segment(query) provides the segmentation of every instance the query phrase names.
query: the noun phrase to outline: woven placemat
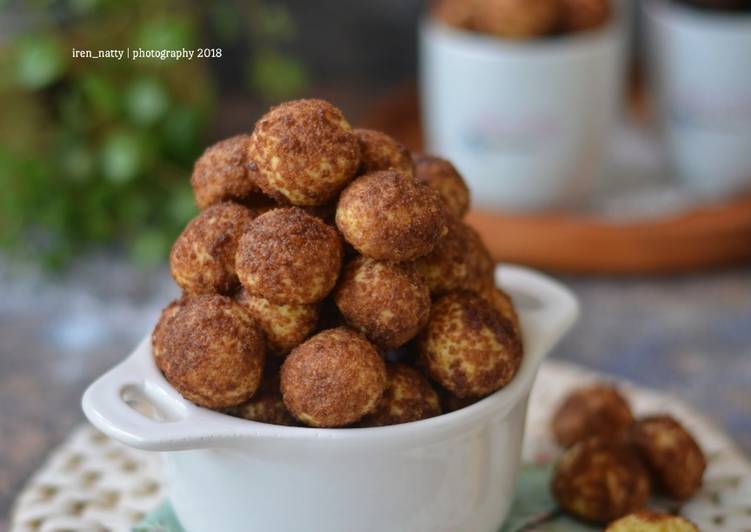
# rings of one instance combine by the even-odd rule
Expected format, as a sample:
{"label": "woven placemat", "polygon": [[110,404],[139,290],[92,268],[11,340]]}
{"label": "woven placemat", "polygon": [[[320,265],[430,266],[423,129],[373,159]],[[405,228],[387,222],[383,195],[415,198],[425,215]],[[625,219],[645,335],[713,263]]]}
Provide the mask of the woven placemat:
{"label": "woven placemat", "polygon": [[[52,454],[42,468],[34,474],[16,501],[11,520],[11,531],[109,530],[126,531],[141,521],[146,514],[159,506],[166,496],[158,454],[130,449],[108,438],[89,425],[82,425]],[[655,412],[669,412],[681,420],[698,439],[708,457],[708,467],[701,492],[678,510],[705,530],[736,532],[751,531],[751,464],[725,435],[704,418],[680,402],[662,394],[618,382],[632,403],[637,415]],[[524,461],[532,463],[545,463],[560,452],[550,437],[548,424],[551,413],[564,394],[574,388],[596,380],[616,380],[567,364],[549,361],[544,364],[533,390],[529,411],[524,449]]]}

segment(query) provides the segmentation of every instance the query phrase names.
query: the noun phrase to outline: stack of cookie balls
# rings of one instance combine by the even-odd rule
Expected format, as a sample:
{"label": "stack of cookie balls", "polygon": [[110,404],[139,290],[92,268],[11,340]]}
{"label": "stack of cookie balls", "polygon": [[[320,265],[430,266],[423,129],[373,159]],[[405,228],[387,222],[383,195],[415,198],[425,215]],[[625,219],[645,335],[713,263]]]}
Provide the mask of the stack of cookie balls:
{"label": "stack of cookie balls", "polygon": [[[552,420],[552,431],[558,443],[566,449],[557,466],[552,483],[553,493],[561,507],[573,516],[597,524],[607,524],[619,519],[607,530],[696,530],[691,523],[679,517],[663,516],[646,509],[650,494],[655,492],[680,502],[691,498],[701,486],[706,463],[703,452],[691,434],[672,416],[661,414],[635,419],[629,404],[615,387],[597,384],[576,390],[565,398]],[[656,528],[639,527],[644,521],[653,524]],[[659,528],[669,524],[675,528]]]}
{"label": "stack of cookie balls", "polygon": [[191,180],[200,214],[190,222],[174,244],[170,259],[171,273],[184,294],[164,310],[152,337],[154,360],[168,381],[185,397],[196,404],[259,422],[319,427],[380,426],[420,420],[465,406],[508,385],[523,361],[520,328],[511,298],[495,286],[493,261],[477,233],[461,220],[469,208],[469,192],[462,178],[448,161],[427,155],[413,155],[398,142],[381,132],[351,128],[339,109],[322,100],[298,100],[275,107],[258,121],[252,134],[232,137],[208,148],[195,165]]}
{"label": "stack of cookie balls", "polygon": [[434,5],[433,16],[443,23],[464,30],[483,33],[506,39],[522,40],[535,39],[598,29],[606,25],[612,17],[611,0],[437,0]]}

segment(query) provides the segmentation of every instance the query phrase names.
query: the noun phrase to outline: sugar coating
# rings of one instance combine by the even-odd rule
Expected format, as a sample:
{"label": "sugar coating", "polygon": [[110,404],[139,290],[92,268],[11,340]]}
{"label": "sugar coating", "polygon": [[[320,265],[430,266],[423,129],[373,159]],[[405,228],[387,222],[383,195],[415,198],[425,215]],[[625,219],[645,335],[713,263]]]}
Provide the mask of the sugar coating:
{"label": "sugar coating", "polygon": [[218,409],[237,405],[251,398],[260,384],[265,357],[265,346],[263,334],[254,321],[242,307],[226,296],[214,295],[188,296],[174,302],[163,311],[152,336],[152,346],[155,363],[170,383],[182,396],[200,406]]}
{"label": "sugar coating", "polygon": [[554,415],[552,421],[552,429],[556,439],[561,446],[569,447],[577,442],[592,436],[598,436],[606,439],[610,438],[619,441],[623,439],[634,420],[631,409],[627,401],[617,389],[611,386],[598,384],[575,390],[566,396]]}
{"label": "sugar coating", "polygon": [[643,508],[650,494],[649,478],[646,470],[635,454],[623,445],[596,438],[591,438],[578,443],[566,451],[557,464],[552,483],[552,490],[555,498],[565,511],[581,519],[594,523],[603,524]]}
{"label": "sugar coating", "polygon": [[387,378],[384,394],[373,412],[364,417],[360,422],[360,426],[381,426],[405,423],[440,415],[441,409],[438,395],[424,376],[419,372],[406,364],[396,363],[386,364]]}
{"label": "sugar coating", "polygon": [[376,171],[394,169],[408,175],[413,175],[413,163],[409,152],[405,146],[388,135],[378,131],[359,128],[354,130],[360,146],[361,158],[360,173],[364,174]]}
{"label": "sugar coating", "polygon": [[252,177],[249,166],[248,149],[250,135],[241,134],[220,141],[206,149],[195,163],[191,180],[197,206],[201,209],[205,209],[211,205],[230,200],[243,203],[255,196],[260,196],[260,191]]}
{"label": "sugar coating", "polygon": [[470,203],[470,195],[469,190],[463,178],[449,161],[435,156],[421,154],[413,156],[414,170],[415,177],[420,181],[425,183],[439,193],[446,206],[448,213],[459,220],[467,213]]}
{"label": "sugar coating", "polygon": [[430,309],[430,293],[426,282],[410,263],[389,263],[363,257],[359,257],[348,264],[343,273],[334,295],[335,301],[343,316],[352,327],[365,334],[371,341],[384,348],[397,348],[413,338],[427,322]]}
{"label": "sugar coating", "polygon": [[308,214],[298,208],[284,208],[272,210],[258,217],[246,230],[239,242],[236,257],[236,269],[240,281],[247,292],[278,304],[310,304],[322,300],[332,289],[336,283],[341,266],[342,256],[342,241],[336,230],[319,219]]}
{"label": "sugar coating", "polygon": [[470,292],[463,291],[450,293],[438,299],[433,303],[428,324],[417,339],[421,365],[431,378],[459,398],[482,397],[502,388],[512,380],[521,364],[522,358],[521,343],[511,323],[497,312],[490,303],[480,296]]}
{"label": "sugar coating", "polygon": [[360,164],[360,150],[357,138],[340,110],[324,100],[307,99],[287,102],[273,108],[257,122],[249,143],[248,151],[257,185],[268,195],[299,206],[314,206],[327,204],[355,176]]}
{"label": "sugar coating", "polygon": [[362,255],[376,259],[398,262],[409,261],[429,253],[446,230],[445,223],[445,208],[438,194],[428,186],[395,170],[387,170],[367,174],[357,179],[341,193],[336,212],[336,224],[346,240]]}
{"label": "sugar coating", "polygon": [[296,418],[307,425],[319,427],[339,427],[352,424],[375,409],[383,394],[386,383],[386,373],[385,364],[375,347],[362,336],[350,329],[342,327],[320,332],[293,350],[283,364],[281,374],[281,388],[285,405]]}
{"label": "sugar coating", "polygon": [[297,421],[289,412],[283,402],[279,379],[279,368],[267,363],[261,383],[258,390],[251,399],[237,406],[227,409],[225,413],[237,417],[262,423],[291,426],[298,425]]}
{"label": "sugar coating", "polygon": [[235,268],[235,256],[240,237],[253,220],[255,215],[250,209],[231,202],[225,202],[208,207],[189,223],[173,245],[170,257],[171,274],[178,285],[187,293],[193,294],[206,293],[220,293],[227,294],[234,290],[239,283]]}

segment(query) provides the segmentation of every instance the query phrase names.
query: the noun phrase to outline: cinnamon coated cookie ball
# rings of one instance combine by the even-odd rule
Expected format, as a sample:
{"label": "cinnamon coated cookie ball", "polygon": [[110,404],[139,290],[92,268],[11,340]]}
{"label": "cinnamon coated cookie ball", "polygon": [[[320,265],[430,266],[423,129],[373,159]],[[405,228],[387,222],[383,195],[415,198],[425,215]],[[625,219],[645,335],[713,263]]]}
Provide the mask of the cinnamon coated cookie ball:
{"label": "cinnamon coated cookie ball", "polygon": [[644,507],[650,493],[649,478],[647,472],[636,455],[626,447],[609,441],[596,438],[591,438],[578,443],[566,451],[557,465],[552,483],[552,490],[555,498],[565,511],[581,519],[595,523],[604,524]]}
{"label": "cinnamon coated cookie ball", "polygon": [[206,149],[196,162],[191,177],[191,184],[193,188],[197,206],[202,210],[213,204],[231,200],[239,202],[244,202],[260,192],[252,177],[249,166],[248,147],[250,135],[240,134],[218,142]]}
{"label": "cinnamon coated cookie ball", "polygon": [[258,217],[248,227],[239,242],[236,257],[236,270],[241,283],[248,293],[259,296],[278,304],[310,304],[321,300],[333,289],[339,274],[343,253],[341,239],[336,230],[319,219],[308,214],[297,208],[285,208],[272,210]]}
{"label": "cinnamon coated cookie ball", "polygon": [[367,427],[392,425],[414,421],[439,415],[441,411],[439,397],[425,377],[413,368],[405,364],[387,364],[386,368],[387,374],[386,386],[383,396],[373,412],[362,419],[359,425]]}
{"label": "cinnamon coated cookie ball", "polygon": [[502,37],[514,39],[526,39],[541,36],[551,32],[555,29],[558,22],[559,10],[559,0],[483,0],[475,3],[474,15],[473,20],[477,30]]}
{"label": "cinnamon coated cookie ball", "polygon": [[447,25],[469,30],[474,29],[474,2],[463,0],[437,0],[433,5],[432,16]]}
{"label": "cinnamon coated cookie ball", "polygon": [[341,193],[336,212],[336,225],[350,244],[363,255],[376,259],[398,262],[408,261],[429,253],[445,231],[445,209],[439,195],[429,187],[394,169],[367,174],[357,179]]}
{"label": "cinnamon coated cookie ball", "polygon": [[552,428],[556,439],[561,446],[568,447],[590,436],[596,436],[617,441],[622,440],[634,420],[630,407],[627,401],[615,387],[596,384],[592,386],[576,390],[568,395],[556,412],[552,420]]}
{"label": "cinnamon coated cookie ball", "polygon": [[263,335],[255,322],[241,306],[228,297],[214,294],[185,297],[169,306],[164,310],[152,336],[153,355],[156,364],[173,387],[187,399],[200,406],[216,409],[238,405],[251,398],[256,391],[261,380],[265,356],[265,345]]}
{"label": "cinnamon coated cookie ball", "polygon": [[611,15],[611,0],[558,0],[560,4],[559,25],[561,31],[568,33],[595,29],[606,25],[610,19]]}
{"label": "cinnamon coated cookie ball", "polygon": [[413,166],[410,154],[406,147],[385,133],[373,130],[359,128],[354,130],[360,144],[361,158],[361,166],[360,170],[362,174],[383,170],[394,169],[408,175],[413,175]]}
{"label": "cinnamon coated cookie ball", "polygon": [[297,421],[289,412],[284,404],[280,388],[278,367],[267,366],[264,371],[264,375],[258,390],[251,399],[237,406],[226,410],[227,414],[249,420],[271,424],[291,426],[297,425]]}
{"label": "cinnamon coated cookie ball", "polygon": [[675,419],[667,415],[658,415],[638,420],[631,428],[630,439],[646,462],[658,487],[676,499],[685,500],[691,497],[700,488],[706,465],[704,454],[692,435]]}
{"label": "cinnamon coated cookie ball", "polygon": [[245,207],[229,202],[214,205],[204,210],[188,224],[173,245],[170,257],[170,266],[172,275],[177,284],[187,293],[229,293],[237,287],[238,281],[235,269],[235,255],[241,235],[251,224],[254,218],[254,213]]}
{"label": "cinnamon coated cookie ball", "polygon": [[324,331],[314,336],[293,350],[283,364],[281,374],[281,387],[285,405],[297,419],[310,426],[323,427],[338,427],[352,424],[375,409],[382,397],[386,382],[385,363],[374,346],[363,337],[350,329],[343,327]]}
{"label": "cinnamon coated cookie ball", "polygon": [[256,321],[264,332],[270,353],[279,355],[283,355],[304,341],[312,332],[316,325],[318,317],[318,306],[309,304],[280,304],[274,303],[260,296],[251,295],[244,289],[239,292],[235,298]]}
{"label": "cinnamon coated cookie ball", "polygon": [[507,385],[514,377],[521,364],[522,358],[521,343],[510,322],[499,314],[488,301],[474,293],[465,291],[451,293],[438,299],[433,303],[428,324],[419,336],[418,344],[420,362],[430,377],[453,394],[461,398],[485,396]]}
{"label": "cinnamon coated cookie ball", "polygon": [[515,332],[521,340],[522,333],[521,328],[521,324],[511,296],[501,289],[489,284],[488,287],[479,294],[490,302],[493,307],[499,312],[501,316],[508,320],[513,326]]}
{"label": "cinnamon coated cookie ball", "polygon": [[440,295],[455,290],[462,289],[477,292],[483,292],[494,285],[494,262],[476,231],[456,218],[450,216],[446,218],[447,232],[437,243],[431,253],[419,258],[415,263],[418,270],[425,278],[433,295]]}
{"label": "cinnamon coated cookie ball", "polygon": [[358,257],[345,268],[334,296],[336,304],[344,317],[351,326],[363,333],[372,341],[383,348],[396,348],[414,338],[427,321],[430,309],[430,293],[424,278],[416,271],[411,263],[389,263],[363,257]]}
{"label": "cinnamon coated cookie ball", "polygon": [[254,176],[258,185],[267,195],[295,205],[306,206],[324,205],[334,198],[345,185],[355,176],[360,164],[360,150],[357,137],[339,109],[324,100],[307,99],[287,102],[275,107],[257,122],[249,143],[249,157],[253,162]]}
{"label": "cinnamon coated cookie ball", "polygon": [[413,157],[415,177],[437,191],[443,200],[447,208],[447,212],[460,220],[467,213],[470,203],[470,197],[469,190],[463,178],[449,161],[435,156],[420,154]]}
{"label": "cinnamon coated cookie ball", "polygon": [[681,516],[655,512],[647,510],[641,510],[621,518],[611,523],[607,528],[605,532],[699,532],[698,528],[691,522]]}

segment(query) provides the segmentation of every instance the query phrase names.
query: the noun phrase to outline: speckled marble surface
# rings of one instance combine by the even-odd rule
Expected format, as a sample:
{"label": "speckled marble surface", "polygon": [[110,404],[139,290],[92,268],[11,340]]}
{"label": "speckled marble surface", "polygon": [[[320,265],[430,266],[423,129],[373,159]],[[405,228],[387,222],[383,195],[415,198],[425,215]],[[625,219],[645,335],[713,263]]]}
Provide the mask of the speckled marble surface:
{"label": "speckled marble surface", "polygon": [[[0,516],[7,516],[16,492],[49,452],[82,417],[79,407],[80,394],[88,383],[126,354],[154,322],[161,307],[177,294],[165,268],[139,272],[114,259],[100,258],[77,267],[63,278],[49,279],[28,268],[24,268],[0,260],[0,486]],[[712,417],[718,425],[728,431],[747,454],[751,454],[751,268],[716,273],[656,279],[562,278],[581,298],[583,311],[579,324],[556,352],[555,356],[670,392]],[[8,522],[0,520],[0,530]]]}

